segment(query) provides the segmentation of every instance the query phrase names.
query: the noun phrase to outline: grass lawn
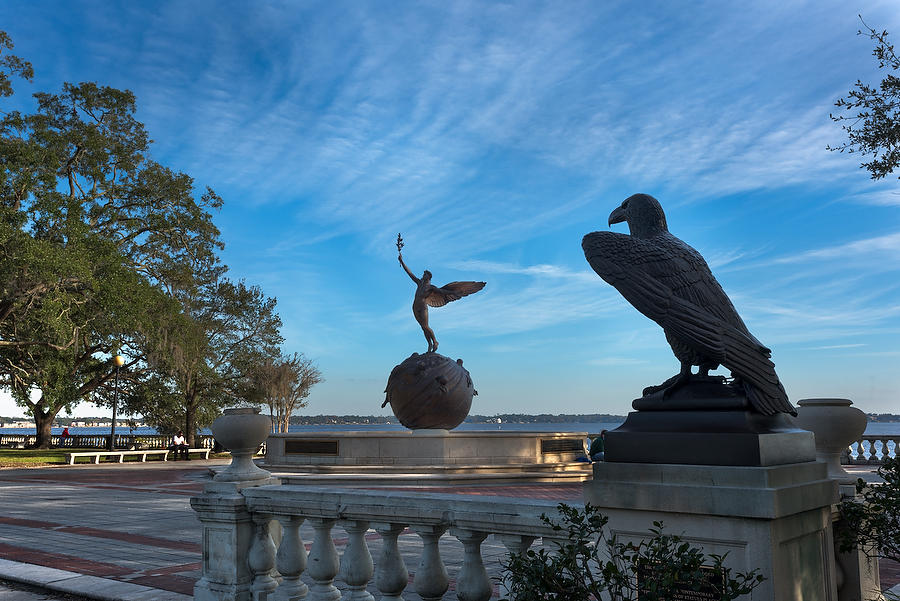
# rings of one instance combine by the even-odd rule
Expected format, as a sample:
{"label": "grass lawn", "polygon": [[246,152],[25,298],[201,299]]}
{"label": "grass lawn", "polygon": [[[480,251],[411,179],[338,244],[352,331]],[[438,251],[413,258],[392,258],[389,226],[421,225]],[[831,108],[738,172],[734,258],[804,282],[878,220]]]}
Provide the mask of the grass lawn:
{"label": "grass lawn", "polygon": [[[39,450],[35,449],[0,449],[0,468],[21,467],[33,467],[49,465],[59,465],[66,464],[65,453],[81,451],[95,451],[100,450],[95,448],[68,448],[62,449]],[[210,454],[210,458],[230,458],[230,453]],[[100,461],[104,463],[108,461],[117,462],[118,458],[105,458]],[[133,457],[125,462],[134,462]],[[81,459],[80,464],[88,459]]]}
{"label": "grass lawn", "polygon": [[27,467],[58,464],[65,464],[65,453],[75,449],[51,449],[47,450],[29,449],[0,449],[0,467]]}

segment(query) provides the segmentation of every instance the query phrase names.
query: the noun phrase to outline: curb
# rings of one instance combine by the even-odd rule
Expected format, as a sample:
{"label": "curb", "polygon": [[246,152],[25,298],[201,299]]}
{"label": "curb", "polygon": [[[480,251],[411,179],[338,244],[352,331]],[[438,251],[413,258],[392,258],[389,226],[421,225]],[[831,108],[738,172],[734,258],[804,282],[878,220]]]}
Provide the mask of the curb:
{"label": "curb", "polygon": [[193,597],[177,593],[140,585],[36,565],[8,560],[0,559],[0,578],[39,587],[52,591],[71,594],[101,601],[192,601]]}

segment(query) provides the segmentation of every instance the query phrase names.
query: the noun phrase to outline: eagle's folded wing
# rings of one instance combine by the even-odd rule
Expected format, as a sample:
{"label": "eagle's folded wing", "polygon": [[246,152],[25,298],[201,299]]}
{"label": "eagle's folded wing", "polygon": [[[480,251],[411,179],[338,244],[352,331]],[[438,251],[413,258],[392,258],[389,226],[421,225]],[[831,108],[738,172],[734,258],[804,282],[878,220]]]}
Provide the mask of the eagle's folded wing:
{"label": "eagle's folded wing", "polygon": [[763,413],[794,412],[780,383],[770,360],[770,351],[749,333],[730,301],[697,252],[681,243],[664,246],[651,241],[613,232],[594,232],[583,237],[583,248],[588,262],[598,275],[617,290],[640,312],[660,325],[669,334],[727,368],[757,389],[749,396],[755,407]]}

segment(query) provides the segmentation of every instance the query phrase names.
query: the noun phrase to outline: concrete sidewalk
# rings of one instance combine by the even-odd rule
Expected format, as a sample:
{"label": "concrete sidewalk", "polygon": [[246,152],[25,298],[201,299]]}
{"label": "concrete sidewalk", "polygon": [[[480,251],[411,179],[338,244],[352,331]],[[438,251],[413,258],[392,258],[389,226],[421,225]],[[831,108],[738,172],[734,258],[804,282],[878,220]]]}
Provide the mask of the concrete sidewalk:
{"label": "concrete sidewalk", "polygon": [[[210,467],[226,465],[229,460],[87,465],[30,469],[0,470],[0,579],[23,582],[92,599],[136,601],[189,601],[201,568],[201,526],[189,504],[190,497],[199,494],[210,477]],[[417,491],[522,497],[579,504],[582,499],[580,483],[523,485],[404,488],[414,495]],[[451,579],[451,589],[446,598],[453,598],[453,580],[462,565],[462,545],[448,534],[442,542],[441,552]],[[500,575],[500,561],[506,557],[505,548],[491,537],[482,546],[484,560],[493,579]],[[417,535],[400,536],[400,548],[412,577],[419,560],[421,541]],[[884,588],[900,583],[900,571],[887,567],[882,572]],[[373,531],[367,537],[374,558],[380,550],[381,540]],[[346,543],[346,534],[337,527],[332,533],[340,553]],[[313,529],[305,524],[300,531],[308,547],[313,537]],[[403,595],[408,600],[419,599],[411,585]],[[861,476],[869,477],[863,468],[853,468]],[[0,588],[0,601],[17,597],[4,597]]]}

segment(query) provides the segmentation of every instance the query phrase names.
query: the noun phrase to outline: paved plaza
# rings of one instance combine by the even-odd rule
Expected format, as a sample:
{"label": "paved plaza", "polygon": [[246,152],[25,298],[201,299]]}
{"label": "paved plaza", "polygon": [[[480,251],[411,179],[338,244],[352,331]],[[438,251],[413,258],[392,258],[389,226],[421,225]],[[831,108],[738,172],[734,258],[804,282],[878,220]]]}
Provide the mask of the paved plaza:
{"label": "paved plaza", "polygon": [[[201,570],[201,526],[188,502],[210,478],[210,467],[227,464],[227,459],[176,463],[114,464],[8,470],[0,470],[0,601],[77,600],[84,598],[137,601],[188,601]],[[436,487],[428,492],[509,496],[580,504],[581,484],[564,484]],[[452,583],[447,598],[453,598],[454,578],[462,564],[462,544],[447,534],[440,548]],[[491,537],[483,545],[483,556],[490,575],[496,580],[506,549]],[[401,547],[412,581],[422,545],[417,535],[400,536]],[[900,572],[893,566],[882,567],[882,585],[886,588],[900,582]],[[2,580],[38,585],[59,593],[15,589],[15,583],[5,589]],[[377,556],[382,541],[372,530],[367,537],[373,556]],[[344,532],[335,527],[334,534],[337,551],[342,552],[347,540]],[[312,528],[304,524],[301,533],[308,546],[312,539]],[[408,600],[419,599],[411,585],[403,595]],[[427,489],[404,488],[411,496]],[[870,470],[852,468],[864,476]]]}
{"label": "paved plaza", "polygon": [[[52,588],[102,599],[152,599],[162,601],[187,601],[201,572],[201,526],[189,504],[190,497],[200,493],[212,466],[226,464],[227,459],[180,463],[111,464],[0,471],[0,577],[39,584],[43,578]],[[511,485],[488,488],[475,486],[431,488],[430,492],[528,497],[579,504],[581,497],[581,484],[543,485]],[[447,534],[440,548],[452,581],[462,564],[462,544]],[[490,538],[483,544],[483,556],[492,578],[499,574],[499,560],[507,555],[503,546]],[[400,536],[401,548],[412,578],[418,561],[421,544],[418,535]],[[380,537],[372,531],[367,538],[374,557],[380,549]],[[344,531],[334,528],[335,543],[340,553],[347,542]],[[306,525],[300,529],[308,548],[314,531]],[[411,586],[404,595],[408,599],[418,599]]]}

